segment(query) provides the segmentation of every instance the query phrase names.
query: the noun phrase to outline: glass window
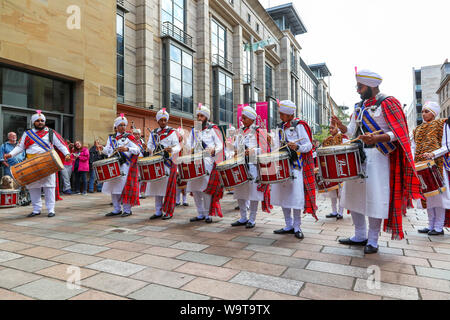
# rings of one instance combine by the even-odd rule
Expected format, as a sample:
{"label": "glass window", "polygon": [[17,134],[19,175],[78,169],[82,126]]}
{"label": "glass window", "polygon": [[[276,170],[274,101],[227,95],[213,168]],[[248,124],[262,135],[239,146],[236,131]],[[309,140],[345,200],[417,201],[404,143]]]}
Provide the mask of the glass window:
{"label": "glass window", "polygon": [[183,68],[183,81],[188,83],[191,84],[193,83],[192,74],[192,70],[188,68],[184,67]]}
{"label": "glass window", "polygon": [[[219,71],[217,77],[217,82],[214,86],[215,93],[214,96],[218,98],[218,109],[219,120],[222,122],[233,123],[233,88],[232,77],[224,73]],[[216,75],[212,78],[216,79]]]}
{"label": "glass window", "polygon": [[187,52],[183,52],[183,56],[182,54],[183,60],[183,66],[187,68],[192,69],[192,57],[191,55],[186,53]]}
{"label": "glass window", "polygon": [[171,76],[181,80],[182,79],[181,70],[181,65],[173,61],[170,61],[170,72]]}
{"label": "glass window", "polygon": [[2,74],[2,100],[3,104],[21,107],[28,107],[28,82],[29,76],[27,73],[5,68],[4,67]]}
{"label": "glass window", "polygon": [[122,12],[118,12],[116,15],[116,27],[117,49],[116,47],[117,53],[117,100],[120,102],[124,102],[124,17]]}
{"label": "glass window", "polygon": [[161,9],[161,21],[164,22],[168,21],[180,29],[184,31],[184,21],[185,7],[184,0],[162,0]]}
{"label": "glass window", "polygon": [[217,55],[221,57],[226,58],[226,28],[213,19],[211,19],[211,52],[212,56]]}
{"label": "glass window", "polygon": [[171,60],[181,64],[181,49],[178,48],[172,45],[170,47],[170,58]]}
{"label": "glass window", "polygon": [[171,44],[170,46],[169,52],[170,58],[170,81],[169,88],[164,88],[164,92],[170,91],[170,107],[184,112],[193,113],[193,60],[192,55]]}

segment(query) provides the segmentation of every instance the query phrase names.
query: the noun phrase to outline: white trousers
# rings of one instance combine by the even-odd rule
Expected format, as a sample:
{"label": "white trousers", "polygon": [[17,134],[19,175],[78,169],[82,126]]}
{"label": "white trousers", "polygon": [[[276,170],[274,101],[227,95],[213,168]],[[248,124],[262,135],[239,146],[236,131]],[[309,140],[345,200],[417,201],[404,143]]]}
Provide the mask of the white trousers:
{"label": "white trousers", "polygon": [[176,194],[176,203],[180,203],[180,196],[182,193],[183,203],[183,204],[187,203],[186,199],[187,195],[186,197],[186,192],[184,192],[182,191],[186,189],[178,189],[177,187]]}
{"label": "white trousers", "polygon": [[[111,194],[113,206],[114,208],[114,213],[118,213],[122,211],[122,205],[120,200],[121,196],[120,194]],[[123,212],[128,213],[132,212],[131,211],[131,205],[129,204],[123,204]]]}
{"label": "white trousers", "polygon": [[[240,210],[241,218],[239,222],[243,223],[248,221],[253,224],[255,224],[259,201],[251,201],[242,199],[238,199],[238,202]],[[249,206],[250,215],[248,219],[247,218],[247,214],[248,208]]]}
{"label": "white trousers", "polygon": [[338,198],[331,198],[330,201],[331,199],[332,214],[337,214],[341,216],[343,216],[343,212],[344,208],[343,207],[339,205],[339,211],[337,211],[337,206]]}
{"label": "white trousers", "polygon": [[162,196],[155,196],[155,205],[156,213],[154,214],[158,215],[158,216],[163,214],[162,211],[163,201],[164,197]]}
{"label": "white trousers", "polygon": [[[45,202],[48,213],[54,213],[55,203],[56,202],[55,195],[55,187],[43,187],[45,198]],[[42,208],[41,189],[42,188],[31,188],[33,189],[28,189],[30,194],[31,199],[33,208],[33,213],[40,213]]]}
{"label": "white trousers", "polygon": [[355,236],[351,238],[352,241],[361,242],[368,240],[367,244],[373,246],[374,248],[378,248],[378,240],[381,229],[381,224],[384,219],[373,218],[369,217],[369,230],[367,234],[366,218],[363,214],[351,211],[353,221],[355,228]]}
{"label": "white trousers", "polygon": [[[282,208],[285,219],[286,228],[285,226],[284,230],[288,231],[294,229],[295,233],[301,230],[300,228],[301,222],[301,211],[303,210],[298,209]],[[292,217],[291,212],[293,209],[293,220]]]}
{"label": "white trousers", "polygon": [[198,218],[209,217],[209,212],[211,203],[212,195],[210,195],[200,191],[194,191],[193,194],[194,200],[197,208],[198,214]]}
{"label": "white trousers", "polygon": [[429,224],[429,231],[434,230],[438,232],[442,232],[444,226],[445,220],[445,215],[446,209],[442,208],[434,208],[430,209],[427,209]]}

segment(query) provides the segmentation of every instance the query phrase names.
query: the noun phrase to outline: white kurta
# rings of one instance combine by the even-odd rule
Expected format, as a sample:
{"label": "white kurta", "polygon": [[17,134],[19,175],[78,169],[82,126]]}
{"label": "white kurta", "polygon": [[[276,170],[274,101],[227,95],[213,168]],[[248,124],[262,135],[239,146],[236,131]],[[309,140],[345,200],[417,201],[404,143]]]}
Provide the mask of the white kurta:
{"label": "white kurta", "polygon": [[[192,129],[186,144],[191,149],[195,147],[196,141],[199,141],[201,146],[201,140],[206,144],[207,148],[215,148],[215,157],[204,157],[205,170],[206,170],[208,174],[201,178],[195,179],[187,182],[187,192],[194,192],[198,191],[203,192],[207,187],[210,178],[209,174],[212,170],[214,162],[219,159],[219,155],[223,149],[223,142],[221,138],[217,135],[215,129],[204,129],[194,138]],[[221,162],[224,159],[220,159]]]}
{"label": "white kurta", "polygon": [[[303,170],[296,166],[295,170],[291,168],[293,173],[294,179],[290,179],[282,183],[275,184],[271,185],[271,205],[278,206],[288,209],[294,209],[303,210],[305,204],[304,197]],[[292,127],[284,130],[287,142],[293,142],[300,139],[304,139],[296,144],[299,146],[298,152],[302,153],[306,153],[312,150],[312,145],[308,135],[303,125],[299,124],[295,129]]]}
{"label": "white kurta", "polygon": [[[168,177],[170,173],[170,169],[165,163],[165,169],[166,177],[156,181],[147,183],[146,196],[165,196],[168,181]],[[179,142],[178,137],[174,129],[173,131],[169,136],[164,139],[160,141],[161,145],[165,148],[172,147],[172,154],[170,159],[176,157],[181,149]],[[147,146],[150,152],[154,153],[153,152],[156,148],[155,142],[158,143],[157,141],[153,141],[152,137],[150,137]],[[157,133],[163,129],[159,128],[158,127]],[[172,165],[176,165],[175,163]]]}
{"label": "white kurta", "polygon": [[[427,209],[438,208],[450,209],[450,189],[448,173],[444,166],[443,170],[443,174],[444,184],[446,191],[442,193],[426,199],[427,203]],[[444,130],[442,140],[442,146],[440,149],[433,151],[434,156],[435,155],[434,159],[436,159],[446,155],[450,151],[448,147],[450,147],[450,130],[449,126],[445,123]],[[416,146],[415,141],[416,140],[412,139],[411,143],[412,153],[415,156]],[[420,200],[416,202],[418,208],[423,208]]]}
{"label": "white kurta", "polygon": [[[370,149],[364,149],[366,156],[366,160],[362,167],[368,178],[349,181],[344,182],[343,185],[340,205],[348,210],[359,213],[372,218],[387,219],[389,212],[390,186],[390,166],[389,155],[384,155],[374,147]],[[369,109],[369,114],[378,125],[383,132],[391,137],[391,142],[396,141],[396,137],[390,129],[383,116],[381,106],[373,111]],[[356,112],[353,112],[350,123],[348,127],[347,136],[352,137],[355,133],[357,128],[356,123]]]}
{"label": "white kurta", "polygon": [[254,149],[255,154],[249,157],[249,162],[248,166],[249,172],[253,179],[247,183],[240,186],[235,187],[234,194],[234,199],[240,199],[254,201],[264,201],[264,193],[257,190],[258,184],[255,182],[258,176],[257,164],[257,160],[256,156],[261,153],[261,149],[258,147],[256,133],[253,124],[248,131],[243,134],[242,139],[236,139],[235,143],[235,147],[237,150],[239,145],[244,145],[250,149]]}
{"label": "white kurta", "polygon": [[[47,152],[36,143],[27,148],[25,146],[25,140],[26,134],[23,135],[19,143],[10,153],[13,157],[25,150],[27,155],[31,155],[40,154]],[[27,189],[31,189],[45,187],[52,188],[56,187],[56,174],[52,174],[42,179],[30,184],[26,186]],[[70,154],[68,150],[64,144],[59,140],[54,133],[53,140],[53,145],[66,156],[66,155]],[[50,146],[49,134],[47,134],[41,139]],[[32,128],[33,132],[37,132],[37,130]],[[48,131],[47,126],[44,130]]]}
{"label": "white kurta", "polygon": [[[109,194],[114,194],[118,195],[122,194],[123,189],[126,183],[129,167],[129,166],[126,162],[119,167],[123,175],[119,178],[109,181],[103,183],[102,193]],[[134,155],[139,155],[141,149],[133,142],[127,138],[122,138],[118,140],[115,140],[117,144],[117,147],[129,147],[129,151],[123,153],[130,158]],[[109,157],[113,154],[114,150],[113,146],[111,146],[110,139],[108,139],[106,147],[103,149],[103,153]],[[118,132],[116,136],[120,135]]]}

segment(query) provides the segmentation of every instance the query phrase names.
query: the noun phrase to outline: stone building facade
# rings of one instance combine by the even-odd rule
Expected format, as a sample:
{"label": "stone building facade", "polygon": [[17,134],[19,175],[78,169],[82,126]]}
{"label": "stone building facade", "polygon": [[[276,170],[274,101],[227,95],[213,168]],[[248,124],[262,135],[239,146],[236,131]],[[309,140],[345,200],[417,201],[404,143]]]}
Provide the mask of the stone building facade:
{"label": "stone building facade", "polygon": [[43,110],[47,117],[48,125],[63,133],[66,138],[79,139],[86,143],[92,143],[94,138],[103,136],[112,131],[112,121],[116,114],[116,57],[115,52],[116,44],[115,25],[116,3],[112,1],[63,0],[51,1],[0,0],[0,130],[3,134],[2,138],[4,142],[9,131],[15,131],[20,136],[30,125],[31,115],[38,109]]}
{"label": "stone building facade", "polygon": [[445,118],[450,117],[450,64],[447,59],[440,68],[441,74],[441,78],[440,85],[436,93],[438,94],[439,98],[439,102],[441,106],[441,116]]}
{"label": "stone building facade", "polygon": [[433,101],[438,102],[438,96],[436,92],[439,87],[441,76],[440,65],[434,65],[432,66],[428,66],[422,67],[418,69],[413,68],[413,87],[414,93],[413,98],[413,102],[416,108],[417,117],[416,126],[421,124],[423,122],[421,113],[422,109],[424,103],[428,101]]}

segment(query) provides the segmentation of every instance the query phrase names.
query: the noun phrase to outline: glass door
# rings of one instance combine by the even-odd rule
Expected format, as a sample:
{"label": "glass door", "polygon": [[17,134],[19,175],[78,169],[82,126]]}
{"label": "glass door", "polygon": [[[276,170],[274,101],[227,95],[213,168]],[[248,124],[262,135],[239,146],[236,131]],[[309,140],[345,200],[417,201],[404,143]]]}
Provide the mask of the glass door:
{"label": "glass door", "polygon": [[17,112],[7,111],[3,111],[3,126],[2,143],[8,140],[7,136],[9,132],[15,132],[19,140],[22,135],[29,127],[30,115],[25,114]]}

